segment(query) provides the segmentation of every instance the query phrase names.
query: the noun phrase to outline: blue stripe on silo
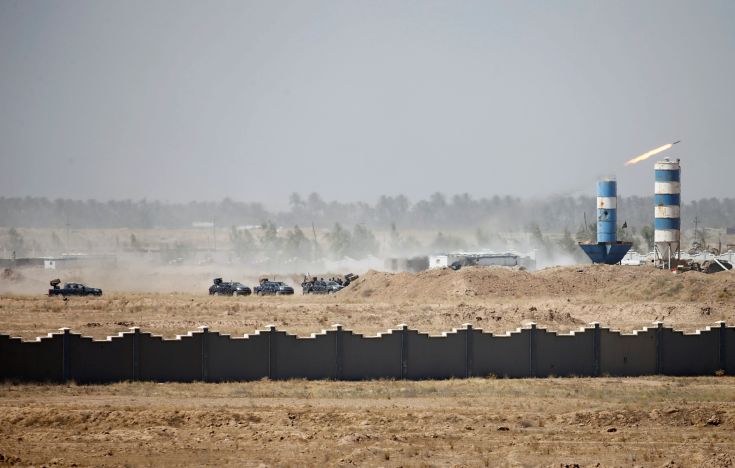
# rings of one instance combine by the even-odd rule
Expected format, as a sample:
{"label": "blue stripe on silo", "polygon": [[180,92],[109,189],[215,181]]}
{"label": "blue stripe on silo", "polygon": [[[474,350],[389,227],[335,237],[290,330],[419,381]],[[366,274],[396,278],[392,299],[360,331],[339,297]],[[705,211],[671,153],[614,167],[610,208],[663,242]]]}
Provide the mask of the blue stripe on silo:
{"label": "blue stripe on silo", "polygon": [[655,202],[655,206],[671,206],[680,205],[680,194],[656,194],[654,202]]}
{"label": "blue stripe on silo", "polygon": [[615,209],[600,209],[598,208],[597,212],[598,222],[609,222],[616,223],[617,219],[616,212],[618,211]]}
{"label": "blue stripe on silo", "polygon": [[[616,209],[606,208],[598,208],[597,213],[598,218],[597,227],[597,239],[598,243],[605,242],[616,242],[616,236],[617,222]],[[617,184],[616,180],[601,180],[597,182],[597,197],[607,197],[616,198],[617,194]]]}
{"label": "blue stripe on silo", "polygon": [[676,170],[655,170],[655,182],[680,182],[680,171]]}
{"label": "blue stripe on silo", "polygon": [[602,180],[597,182],[597,197],[616,197],[616,180]]}
{"label": "blue stripe on silo", "polygon": [[680,218],[655,218],[655,230],[676,230],[680,229]]}
{"label": "blue stripe on silo", "polygon": [[617,222],[616,209],[598,209],[597,212],[598,217],[597,228],[597,242],[616,242],[616,228]]}

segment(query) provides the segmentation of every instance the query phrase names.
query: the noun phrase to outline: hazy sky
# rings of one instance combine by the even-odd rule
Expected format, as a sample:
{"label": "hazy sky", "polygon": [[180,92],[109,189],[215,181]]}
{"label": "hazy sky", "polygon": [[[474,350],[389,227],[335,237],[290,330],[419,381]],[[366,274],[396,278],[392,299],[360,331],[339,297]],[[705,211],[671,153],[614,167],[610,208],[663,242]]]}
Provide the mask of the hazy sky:
{"label": "hazy sky", "polygon": [[735,196],[735,1],[363,1],[170,1],[0,1],[0,195],[112,199],[143,198],[174,201],[234,199],[284,207],[291,192],[320,192],[326,199],[373,200],[380,194],[407,194],[413,201],[434,192],[531,196],[593,193],[597,176],[616,174],[622,195],[653,192],[653,160],[623,168],[625,160],[670,141],[684,140],[665,155],[682,158],[684,199]]}

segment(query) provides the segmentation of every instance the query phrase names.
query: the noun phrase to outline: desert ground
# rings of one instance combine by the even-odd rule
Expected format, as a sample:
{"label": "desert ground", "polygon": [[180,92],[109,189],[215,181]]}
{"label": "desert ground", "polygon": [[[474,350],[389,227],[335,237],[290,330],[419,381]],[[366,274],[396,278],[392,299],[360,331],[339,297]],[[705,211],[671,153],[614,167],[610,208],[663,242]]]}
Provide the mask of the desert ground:
{"label": "desert ground", "polygon": [[215,384],[174,384],[128,383],[100,386],[53,385],[4,385],[0,387],[0,463],[43,466],[150,466],[171,465],[254,466],[282,465],[289,466],[605,466],[732,466],[735,455],[735,380],[731,377],[683,378],[654,377],[630,379],[479,379],[417,382],[383,381],[357,383],[292,381]]}
{"label": "desert ground", "polygon": [[[215,384],[162,384],[131,382],[108,385],[34,385],[8,381],[0,386],[0,464],[79,466],[164,465],[345,465],[420,466],[732,466],[735,459],[735,379],[729,376],[682,378],[654,376],[645,378],[479,379],[413,382],[401,381],[347,382],[267,381]],[[722,320],[735,325],[735,272],[674,274],[643,267],[571,266],[529,272],[491,267],[393,274],[370,271],[335,296],[314,297],[297,294],[290,297],[209,297],[203,274],[199,290],[191,291],[192,277],[167,292],[125,291],[99,277],[106,294],[99,298],[50,298],[10,279],[0,285],[0,332],[29,339],[65,327],[98,339],[136,326],[169,338],[207,324],[213,330],[240,336],[271,324],[303,336],[338,323],[357,332],[373,334],[404,323],[435,334],[467,323],[496,333],[511,330],[533,321],[552,330],[567,331],[595,322],[623,330],[639,329],[658,320],[689,332]]]}
{"label": "desert ground", "polygon": [[[183,288],[166,292],[132,292],[115,289],[117,282],[89,281],[91,285],[102,287],[106,293],[102,297],[74,298],[46,297],[47,285],[38,285],[33,294],[12,294],[12,282],[0,286],[0,332],[29,339],[65,327],[99,339],[135,327],[171,338],[206,324],[211,330],[234,335],[244,335],[271,324],[300,335],[308,335],[338,323],[358,333],[374,334],[405,323],[424,332],[439,333],[468,323],[491,332],[506,332],[531,322],[558,332],[577,329],[593,322],[627,331],[649,326],[657,320],[687,331],[711,325],[720,320],[735,324],[735,271],[708,275],[697,272],[678,274],[643,267],[587,266],[546,268],[538,272],[476,267],[459,270],[432,270],[416,274],[369,271],[344,290],[334,296],[303,296],[296,278],[288,280],[297,290],[294,296],[264,297],[215,297],[207,295],[208,281],[203,275],[196,290],[192,285],[194,278],[182,279]],[[30,286],[21,283],[19,287],[26,292]]]}

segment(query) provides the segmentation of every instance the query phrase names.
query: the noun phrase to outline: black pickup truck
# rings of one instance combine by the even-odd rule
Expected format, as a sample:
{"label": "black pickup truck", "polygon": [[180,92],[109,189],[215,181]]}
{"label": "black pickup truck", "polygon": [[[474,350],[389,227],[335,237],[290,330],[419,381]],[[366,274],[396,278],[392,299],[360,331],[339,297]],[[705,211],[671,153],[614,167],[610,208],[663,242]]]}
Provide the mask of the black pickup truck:
{"label": "black pickup truck", "polygon": [[251,294],[252,292],[250,288],[238,282],[226,282],[222,281],[222,278],[215,278],[209,289],[209,295],[213,295],[246,296]]}
{"label": "black pickup truck", "polygon": [[261,280],[259,285],[254,287],[253,292],[257,295],[294,295],[294,289],[282,282],[268,281],[266,278],[265,280]]}
{"label": "black pickup truck", "polygon": [[80,283],[65,283],[63,289],[60,285],[60,280],[57,279],[50,282],[52,289],[48,289],[48,296],[55,296],[59,295],[64,296],[86,296],[90,295],[95,296],[102,296],[102,290],[98,288],[92,288]]}
{"label": "black pickup truck", "polygon": [[328,280],[320,279],[316,277],[309,278],[305,277],[301,285],[303,294],[333,294],[338,292],[348,286],[353,281],[359,278],[359,276],[349,273],[342,278],[340,277],[334,277]]}
{"label": "black pickup truck", "polygon": [[330,280],[327,281],[323,280],[314,280],[310,281],[304,281],[302,284],[302,290],[303,294],[333,294],[340,291],[344,287],[337,282]]}

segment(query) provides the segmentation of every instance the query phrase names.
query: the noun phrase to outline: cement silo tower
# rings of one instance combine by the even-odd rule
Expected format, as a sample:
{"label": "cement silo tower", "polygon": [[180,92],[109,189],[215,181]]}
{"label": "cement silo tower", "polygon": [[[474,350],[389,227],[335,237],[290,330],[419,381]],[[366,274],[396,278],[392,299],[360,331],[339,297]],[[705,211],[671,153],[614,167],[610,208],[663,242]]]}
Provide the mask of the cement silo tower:
{"label": "cement silo tower", "polygon": [[598,243],[613,243],[617,242],[617,181],[613,178],[607,178],[597,182],[597,239]]}
{"label": "cement silo tower", "polygon": [[611,177],[597,181],[597,222],[596,226],[597,234],[597,242],[580,242],[579,246],[589,257],[593,263],[619,264],[633,244],[629,242],[621,242],[617,240],[617,180]]}
{"label": "cement silo tower", "polygon": [[655,163],[655,232],[654,236],[656,264],[664,268],[670,269],[679,255],[681,237],[680,232],[680,211],[681,177],[680,159],[673,161],[666,158]]}

